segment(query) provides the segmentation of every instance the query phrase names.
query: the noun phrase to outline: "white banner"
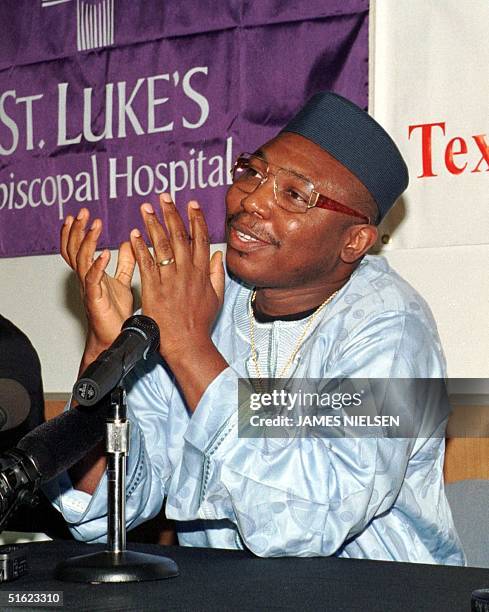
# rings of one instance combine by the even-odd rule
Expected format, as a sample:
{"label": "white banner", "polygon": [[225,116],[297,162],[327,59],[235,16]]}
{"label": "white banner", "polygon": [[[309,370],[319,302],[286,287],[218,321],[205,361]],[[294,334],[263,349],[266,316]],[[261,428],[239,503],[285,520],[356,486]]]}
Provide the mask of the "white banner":
{"label": "white banner", "polygon": [[402,0],[372,0],[370,25],[374,47],[371,51],[371,87],[370,110],[382,125],[391,133],[406,159],[410,173],[410,187],[380,227],[383,247],[389,249],[463,245],[489,244],[489,39],[487,35],[489,20],[489,0]]}

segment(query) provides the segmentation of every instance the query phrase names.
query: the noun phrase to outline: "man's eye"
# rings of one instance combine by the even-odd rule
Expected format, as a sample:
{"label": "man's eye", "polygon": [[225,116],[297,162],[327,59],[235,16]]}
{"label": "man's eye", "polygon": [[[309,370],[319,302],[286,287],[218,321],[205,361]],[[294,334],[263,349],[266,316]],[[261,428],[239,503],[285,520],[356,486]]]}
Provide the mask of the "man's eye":
{"label": "man's eye", "polygon": [[286,193],[288,197],[295,201],[302,202],[307,202],[307,200],[304,195],[297,191],[293,189],[289,188]]}
{"label": "man's eye", "polygon": [[249,166],[245,168],[243,173],[246,177],[251,178],[258,178],[262,179],[264,177],[263,176],[259,170],[250,166]]}
{"label": "man's eye", "polygon": [[250,172],[254,173],[257,176],[263,176],[263,174],[259,168],[254,167],[250,165],[249,168]]}

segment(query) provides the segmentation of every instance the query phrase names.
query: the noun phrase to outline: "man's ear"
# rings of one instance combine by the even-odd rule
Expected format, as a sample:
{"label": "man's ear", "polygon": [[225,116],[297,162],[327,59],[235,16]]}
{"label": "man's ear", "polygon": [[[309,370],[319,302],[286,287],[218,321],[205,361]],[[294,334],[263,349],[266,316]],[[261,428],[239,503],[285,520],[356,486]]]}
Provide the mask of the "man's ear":
{"label": "man's ear", "polygon": [[344,243],[340,253],[340,257],[344,263],[350,264],[354,263],[364,255],[376,242],[378,235],[377,227],[373,225],[361,224],[355,224],[346,229],[344,236]]}

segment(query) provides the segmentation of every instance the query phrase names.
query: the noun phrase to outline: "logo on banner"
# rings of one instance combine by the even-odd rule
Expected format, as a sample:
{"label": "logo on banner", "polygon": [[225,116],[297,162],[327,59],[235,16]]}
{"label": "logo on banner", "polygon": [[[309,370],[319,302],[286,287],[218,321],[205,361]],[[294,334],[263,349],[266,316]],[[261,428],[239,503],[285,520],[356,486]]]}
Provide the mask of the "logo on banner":
{"label": "logo on banner", "polygon": [[42,0],[42,9],[69,3],[76,2],[77,36],[77,47],[78,51],[83,51],[110,46],[114,44],[114,0]]}

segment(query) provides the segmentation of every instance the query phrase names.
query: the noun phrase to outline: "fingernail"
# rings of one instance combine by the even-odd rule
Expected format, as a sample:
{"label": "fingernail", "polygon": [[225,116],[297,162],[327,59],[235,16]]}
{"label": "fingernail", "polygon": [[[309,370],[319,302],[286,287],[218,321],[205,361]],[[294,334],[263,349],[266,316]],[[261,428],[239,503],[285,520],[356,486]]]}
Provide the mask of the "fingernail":
{"label": "fingernail", "polygon": [[171,194],[166,193],[162,193],[160,197],[161,197],[161,200],[167,203],[172,203],[172,199],[170,195]]}
{"label": "fingernail", "polygon": [[97,222],[97,220],[94,220],[90,227],[90,231],[94,230],[96,226]]}
{"label": "fingernail", "polygon": [[200,209],[200,206],[198,202],[196,201],[190,201],[189,204],[190,208],[197,210]]}
{"label": "fingernail", "polygon": [[73,219],[72,215],[69,215],[65,218],[64,225],[67,225],[73,221]]}
{"label": "fingernail", "polygon": [[142,204],[142,208],[146,213],[150,214],[154,214],[154,210],[151,204],[147,203]]}
{"label": "fingernail", "polygon": [[81,209],[78,214],[77,217],[78,220],[82,219],[82,218],[84,214],[84,209]]}
{"label": "fingernail", "polygon": [[131,235],[135,238],[137,238],[141,237],[141,232],[136,228],[131,231]]}

